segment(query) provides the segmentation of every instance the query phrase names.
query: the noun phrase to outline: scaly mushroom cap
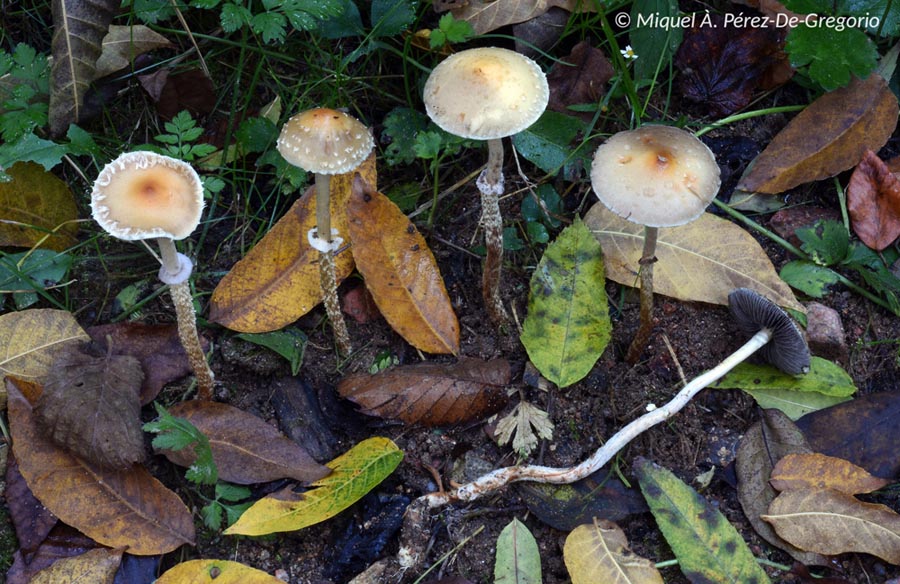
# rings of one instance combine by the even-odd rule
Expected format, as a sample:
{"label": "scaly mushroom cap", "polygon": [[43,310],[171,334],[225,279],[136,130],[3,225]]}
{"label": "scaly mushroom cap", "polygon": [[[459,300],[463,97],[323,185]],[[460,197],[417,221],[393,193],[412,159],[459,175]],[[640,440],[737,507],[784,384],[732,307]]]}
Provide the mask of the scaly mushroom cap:
{"label": "scaly mushroom cap", "polygon": [[808,372],[810,365],[810,352],[804,336],[789,315],[779,307],[755,291],[745,288],[737,288],[728,295],[729,308],[733,318],[740,329],[748,335],[753,335],[763,329],[769,330],[772,339],[759,350],[760,355],[770,363],[788,374],[796,375]]}
{"label": "scaly mushroom cap", "polygon": [[478,48],[461,51],[447,58],[436,67],[426,81],[423,95],[427,114],[442,129],[454,135],[470,139],[484,140],[500,138],[515,134],[531,126],[543,114],[549,99],[549,89],[545,74],[534,61],[514,51],[500,48]]}
{"label": "scaly mushroom cap", "polygon": [[358,120],[343,112],[325,108],[316,108],[297,114],[289,119],[282,129],[276,145],[279,152],[291,164],[309,172],[331,175],[347,173],[356,168],[366,159],[374,147],[374,140],[368,128]]}
{"label": "scaly mushroom cap", "polygon": [[683,130],[668,126],[651,125],[615,134],[597,149],[592,162],[591,179],[593,190],[602,203],[619,216],[638,224],[653,227],[681,226],[699,217],[718,192],[720,184],[720,170],[710,149],[693,135]]}
{"label": "scaly mushroom cap", "polygon": [[92,216],[104,230],[115,237],[125,240],[137,240],[160,237],[166,237],[176,240],[183,239],[192,233],[199,223],[204,205],[202,182],[192,166],[177,159],[147,151],[136,151],[122,154],[103,168],[95,181],[91,197]]}

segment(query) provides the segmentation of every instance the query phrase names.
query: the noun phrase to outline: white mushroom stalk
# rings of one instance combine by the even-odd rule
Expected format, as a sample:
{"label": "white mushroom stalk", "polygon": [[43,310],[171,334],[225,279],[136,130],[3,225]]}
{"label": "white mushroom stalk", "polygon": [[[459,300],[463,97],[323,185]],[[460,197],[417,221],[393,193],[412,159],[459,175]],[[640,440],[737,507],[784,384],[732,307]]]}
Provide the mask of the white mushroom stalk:
{"label": "white mushroom stalk", "polygon": [[188,281],[193,268],[192,260],[177,251],[173,240],[185,239],[198,225],[204,204],[202,183],[195,170],[185,162],[151,152],[138,151],[123,154],[102,169],[94,185],[91,204],[93,218],[112,236],[129,241],[155,239],[160,247],[162,264],[159,274],[159,279],[169,287],[176,313],[178,334],[196,378],[199,398],[209,400],[213,398],[214,376],[206,360],[198,335],[192,297]]}
{"label": "white mushroom stalk", "polygon": [[549,99],[549,87],[543,72],[534,61],[514,51],[498,48],[477,48],[459,52],[447,58],[434,69],[425,84],[423,99],[430,119],[448,133],[468,139],[487,140],[489,153],[486,167],[477,180],[482,205],[481,226],[484,231],[486,254],[482,284],[482,290],[487,312],[497,325],[509,320],[500,295],[500,283],[503,251],[502,240],[503,228],[499,200],[504,191],[502,138],[511,136],[531,126],[545,110]]}

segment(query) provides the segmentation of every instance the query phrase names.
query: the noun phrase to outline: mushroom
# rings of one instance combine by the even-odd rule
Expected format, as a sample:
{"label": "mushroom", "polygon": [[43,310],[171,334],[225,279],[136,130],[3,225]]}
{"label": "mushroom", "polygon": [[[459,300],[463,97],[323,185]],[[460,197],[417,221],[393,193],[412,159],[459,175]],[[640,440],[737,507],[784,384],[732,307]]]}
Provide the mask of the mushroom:
{"label": "mushroom", "polygon": [[483,277],[483,295],[489,314],[495,323],[503,323],[507,318],[499,293],[499,287],[502,257],[502,219],[499,207],[499,197],[504,191],[502,138],[513,135],[531,126],[543,114],[549,99],[549,89],[545,74],[534,61],[514,51],[500,48],[477,48],[459,52],[447,58],[436,67],[428,78],[424,88],[424,101],[427,113],[431,120],[448,133],[468,139],[488,140],[488,159],[486,167],[476,182],[481,195],[482,210],[481,221],[485,236],[486,256]]}
{"label": "mushroom", "polygon": [[333,254],[339,250],[343,240],[337,230],[331,227],[330,206],[330,186],[331,176],[350,172],[360,166],[366,159],[374,147],[374,140],[368,128],[358,120],[343,112],[325,108],[316,108],[296,114],[282,128],[276,147],[287,162],[304,170],[314,173],[316,198],[316,227],[308,233],[309,244],[320,252],[320,281],[323,293],[323,301],[334,332],[336,344],[341,355],[349,355],[351,348],[349,334],[339,304]]}
{"label": "mushroom", "polygon": [[91,198],[92,216],[105,231],[116,238],[129,241],[156,239],[161,253],[160,280],[169,286],[175,308],[179,336],[197,380],[199,399],[211,400],[213,396],[213,374],[208,365],[200,343],[196,325],[196,317],[188,281],[194,265],[186,255],[177,252],[174,241],[184,239],[193,232],[199,222],[204,205],[202,182],[195,170],[185,162],[149,151],[137,151],[122,154],[103,168],[94,183]]}
{"label": "mushroom", "polygon": [[591,181],[594,192],[601,202],[614,213],[627,220],[644,226],[644,243],[640,266],[640,324],[627,353],[626,360],[633,364],[637,362],[652,331],[653,285],[653,267],[659,227],[683,225],[699,217],[718,192],[720,184],[720,172],[714,156],[707,146],[689,132],[669,126],[652,125],[615,134],[597,149],[592,162]]}

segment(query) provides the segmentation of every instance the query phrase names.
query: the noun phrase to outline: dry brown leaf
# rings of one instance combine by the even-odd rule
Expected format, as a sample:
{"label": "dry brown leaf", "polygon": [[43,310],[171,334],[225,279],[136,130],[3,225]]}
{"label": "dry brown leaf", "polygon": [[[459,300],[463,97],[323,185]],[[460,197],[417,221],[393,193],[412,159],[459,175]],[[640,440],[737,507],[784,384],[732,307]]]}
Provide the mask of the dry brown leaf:
{"label": "dry brown leaf", "polygon": [[[282,328],[299,318],[322,301],[322,292],[319,282],[318,253],[308,243],[307,232],[315,226],[315,194],[312,186],[258,243],[231,270],[218,284],[212,295],[210,309],[210,320],[231,329],[242,332],[268,332]],[[353,175],[336,175],[331,179],[330,204],[332,225],[344,238],[348,232],[346,207]],[[354,262],[349,250],[335,255],[336,276],[339,282],[353,272]],[[377,184],[374,152],[357,171],[371,185]]]}
{"label": "dry brown leaf", "polygon": [[833,176],[856,165],[860,161],[867,150],[877,150],[886,143],[896,127],[899,109],[897,99],[880,75],[874,73],[864,80],[854,78],[848,86],[825,94],[817,99],[791,120],[789,124],[775,136],[763,152],[751,163],[737,187],[740,191],[776,194],[805,183]]}
{"label": "dry brown leaf", "polygon": [[574,529],[566,538],[563,551],[565,564],[574,584],[663,584],[662,576],[652,562],[631,552],[625,533],[613,522],[595,519],[593,525],[581,525]]}
{"label": "dry brown leaf", "polygon": [[36,550],[19,549],[14,555],[13,564],[6,574],[6,584],[30,584],[31,580],[35,574],[60,560],[80,555],[98,547],[97,543],[68,525],[59,522],[40,543]]}
{"label": "dry brown leaf", "polygon": [[[591,46],[588,41],[582,41],[575,45],[568,56],[564,57],[561,62],[555,64],[547,75],[550,92],[548,109],[567,114],[574,114],[567,106],[576,104],[597,103],[607,90],[606,85],[616,72],[601,50]],[[594,114],[585,112],[589,120]]]}
{"label": "dry brown leaf", "polygon": [[98,548],[77,556],[61,559],[34,575],[29,584],[75,584],[79,583],[102,584],[112,584],[122,559],[123,549],[121,548],[114,550],[103,548]]}
{"label": "dry brown leaf", "polygon": [[833,555],[850,552],[858,552],[871,554],[893,564],[900,564],[900,516],[887,506],[862,502],[850,495],[829,489],[783,491],[772,503],[763,519],[771,523],[782,538],[802,549],[826,555]]}
{"label": "dry brown leaf", "polygon": [[891,483],[889,480],[873,476],[864,469],[846,460],[817,453],[788,454],[777,462],[773,470],[770,480],[771,486],[780,491],[803,489],[830,489],[851,495],[875,491]]}
{"label": "dry brown leaf", "polygon": [[500,409],[506,401],[505,385],[509,383],[510,373],[509,364],[504,360],[481,361],[473,358],[461,358],[459,362],[452,364],[423,363],[395,368],[375,374],[360,374],[349,376],[340,382],[338,388],[340,395],[359,405],[364,413],[390,419],[399,419],[409,424],[418,423],[429,426],[454,424],[489,415]]}
{"label": "dry brown leaf", "polygon": [[[329,468],[316,462],[304,449],[258,417],[237,408],[221,403],[195,400],[175,405],[168,410],[171,414],[188,420],[208,437],[220,479],[237,484],[250,484],[270,481],[283,478],[292,478],[301,482],[313,482],[331,473]],[[177,451],[164,451],[165,456],[174,463],[188,468],[196,459],[193,449],[187,448]]]}
{"label": "dry brown leaf", "polygon": [[[679,227],[659,229],[656,255],[658,260],[654,268],[654,292],[679,299],[728,305],[727,294],[737,287],[751,288],[780,305],[806,313],[805,309],[796,299],[790,289],[778,275],[764,250],[750,234],[730,221],[705,213],[695,221]],[[643,239],[643,227],[619,217],[598,203],[590,209],[584,220],[601,244],[607,278],[628,286],[638,286],[638,261],[642,255]]]}
{"label": "dry brown leaf", "polygon": [[846,190],[847,208],[851,219],[853,231],[865,245],[877,251],[883,250],[900,237],[900,180],[873,151],[868,150],[852,174]]}
{"label": "dry brown leaf", "polygon": [[145,458],[144,437],[140,415],[139,391],[143,377],[139,361],[132,356],[108,354],[89,343],[77,345],[69,345],[60,350],[44,382],[43,392],[34,409],[35,420],[46,435],[58,445],[94,464],[111,469],[126,469]]}
{"label": "dry brown leaf", "polygon": [[0,353],[0,379],[7,374],[29,381],[35,381],[46,374],[56,353],[67,343],[88,341],[89,337],[80,327],[72,314],[67,311],[52,309],[32,309],[0,315],[0,345],[3,349]]}
{"label": "dry brown leaf", "polygon": [[96,62],[97,76],[102,77],[130,66],[135,57],[143,53],[156,49],[172,47],[172,43],[163,36],[144,25],[123,26],[119,25],[111,25],[102,41],[102,52]]}
{"label": "dry brown leaf", "polygon": [[553,7],[558,7],[570,12],[593,11],[591,3],[584,0],[471,0],[458,7],[451,7],[451,11],[455,19],[469,21],[477,35],[481,35],[501,27],[526,21],[543,14]]}
{"label": "dry brown leaf", "polygon": [[413,346],[423,351],[442,354],[459,352],[459,324],[433,255],[425,240],[412,223],[393,202],[360,177],[354,181],[346,212],[349,220],[349,232],[355,262],[379,310],[394,330]]}
{"label": "dry brown leaf", "polygon": [[29,554],[34,553],[57,523],[58,519],[51,513],[36,499],[19,471],[15,455],[11,451],[8,456],[5,478],[6,482],[4,493],[11,520],[15,529],[20,548],[24,552]]}
{"label": "dry brown leaf", "polygon": [[61,520],[103,545],[111,547],[126,547],[133,555],[152,555],[166,553],[184,544],[194,544],[194,526],[191,514],[179,497],[160,483],[142,466],[136,465],[126,471],[110,471],[90,464],[55,445],[38,430],[33,417],[32,406],[19,391],[15,382],[7,377],[6,384],[9,396],[8,412],[14,451],[23,477],[37,499]]}

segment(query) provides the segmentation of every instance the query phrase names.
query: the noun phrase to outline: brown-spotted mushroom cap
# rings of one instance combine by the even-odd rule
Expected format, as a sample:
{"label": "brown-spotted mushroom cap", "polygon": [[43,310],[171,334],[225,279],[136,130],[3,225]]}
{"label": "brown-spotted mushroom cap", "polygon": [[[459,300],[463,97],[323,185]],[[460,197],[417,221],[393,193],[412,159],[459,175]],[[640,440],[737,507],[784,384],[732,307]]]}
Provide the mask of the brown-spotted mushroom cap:
{"label": "brown-spotted mushroom cap", "polygon": [[649,125],[635,130],[616,133],[597,149],[592,162],[591,181],[594,192],[603,204],[616,214],[632,222],[651,227],[664,227],[682,225],[699,217],[718,192],[720,184],[720,172],[714,156],[707,146],[689,132],[669,126]]}
{"label": "brown-spotted mushroom cap", "polygon": [[469,139],[486,140],[501,138],[515,134],[531,126],[543,114],[549,99],[549,87],[544,73],[534,61],[514,51],[500,48],[477,48],[459,52],[442,61],[432,72],[425,84],[423,96],[427,114],[442,129],[454,135]]}
{"label": "brown-spotted mushroom cap", "polygon": [[199,223],[204,205],[202,182],[192,166],[182,161],[152,152],[137,151],[122,154],[103,168],[95,181],[91,198],[92,215],[102,228],[115,237],[125,240],[137,240],[160,237],[182,240],[192,233]]}
{"label": "brown-spotted mushroom cap", "polygon": [[772,337],[759,351],[760,355],[770,363],[786,373],[796,375],[808,372],[810,365],[810,352],[804,336],[789,315],[779,307],[759,293],[747,288],[737,288],[728,295],[730,313],[737,325],[745,334],[752,335],[763,329],[767,329]]}
{"label": "brown-spotted mushroom cap", "polygon": [[347,173],[356,168],[366,159],[374,147],[374,140],[369,130],[362,122],[341,111],[324,108],[317,108],[302,112],[291,117],[281,130],[276,146],[281,155],[291,164],[312,173],[331,175]]}

